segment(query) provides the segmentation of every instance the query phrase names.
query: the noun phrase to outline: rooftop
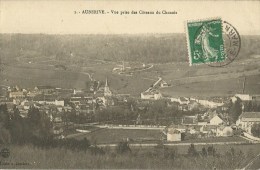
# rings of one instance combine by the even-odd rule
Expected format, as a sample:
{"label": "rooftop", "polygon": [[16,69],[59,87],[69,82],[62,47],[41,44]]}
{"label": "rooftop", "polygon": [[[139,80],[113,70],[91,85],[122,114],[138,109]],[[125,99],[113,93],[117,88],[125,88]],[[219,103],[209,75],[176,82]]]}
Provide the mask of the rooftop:
{"label": "rooftop", "polygon": [[260,112],[244,112],[240,115],[240,119],[241,117],[242,119],[244,118],[248,119],[246,118],[256,118],[260,119]]}
{"label": "rooftop", "polygon": [[41,90],[46,89],[56,89],[54,87],[45,85],[39,85],[41,86],[36,86],[36,88],[40,90],[41,88]]}

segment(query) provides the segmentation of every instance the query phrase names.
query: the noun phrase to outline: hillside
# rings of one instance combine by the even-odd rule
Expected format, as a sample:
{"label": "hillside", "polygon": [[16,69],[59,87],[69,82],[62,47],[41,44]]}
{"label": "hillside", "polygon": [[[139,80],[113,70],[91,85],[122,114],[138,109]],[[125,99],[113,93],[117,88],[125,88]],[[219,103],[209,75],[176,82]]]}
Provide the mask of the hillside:
{"label": "hillside", "polygon": [[[11,60],[29,60],[47,60],[51,58],[65,62],[72,62],[76,64],[86,64],[86,59],[102,60],[109,61],[130,61],[150,63],[164,63],[171,62],[188,61],[187,54],[186,38],[184,34],[172,34],[126,35],[52,35],[36,34],[32,35],[20,34],[0,34],[0,56],[3,61],[7,62]],[[239,55],[239,59],[242,59],[253,54],[260,54],[260,36],[241,36],[242,47]]]}
{"label": "hillside", "polygon": [[[175,96],[190,95],[231,95],[235,93],[241,93],[242,87],[242,80],[247,77],[245,92],[252,94],[260,94],[259,86],[260,74],[259,66],[260,62],[260,36],[242,36],[242,46],[241,51],[237,59],[227,66],[219,68],[210,67],[206,65],[194,66],[190,67],[188,64],[185,35],[181,34],[145,35],[46,35],[2,34],[0,37],[0,52],[1,66],[0,79],[1,85],[18,85],[25,88],[32,88],[37,85],[49,85],[66,88],[86,88],[86,84],[90,81],[89,76],[92,75],[96,80],[103,81],[107,78],[112,91],[116,93],[122,93],[137,96],[149,87],[160,77],[173,86],[161,90],[163,94]],[[151,69],[135,72],[130,76],[113,73],[112,69],[118,66],[123,59],[128,66],[134,67],[146,63],[153,63]]]}

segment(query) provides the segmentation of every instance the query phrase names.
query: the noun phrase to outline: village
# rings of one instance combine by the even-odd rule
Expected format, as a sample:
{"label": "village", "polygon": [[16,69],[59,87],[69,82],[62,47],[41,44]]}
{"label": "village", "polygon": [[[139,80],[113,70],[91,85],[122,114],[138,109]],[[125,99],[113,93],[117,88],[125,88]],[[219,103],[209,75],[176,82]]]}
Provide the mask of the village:
{"label": "village", "polygon": [[[88,134],[99,129],[157,130],[161,131],[158,137],[148,139],[156,141],[159,140],[169,142],[182,141],[194,139],[201,139],[219,137],[225,137],[240,136],[252,141],[260,140],[252,134],[251,129],[256,124],[260,124],[260,113],[259,109],[260,95],[238,94],[227,97],[186,97],[182,96],[178,97],[165,97],[160,93],[160,89],[169,86],[160,76],[155,83],[145,91],[141,93],[139,98],[126,94],[115,94],[110,90],[107,78],[103,84],[99,81],[93,80],[88,89],[66,89],[49,86],[37,86],[31,89],[27,89],[16,86],[14,87],[2,86],[0,101],[1,105],[7,105],[8,110],[12,115],[14,108],[19,110],[19,113],[22,118],[28,117],[28,112],[33,108],[38,109],[40,113],[46,115],[52,124],[52,132],[56,139],[60,139]],[[164,101],[169,112],[178,112],[179,116],[173,116],[173,119],[165,117],[160,117],[165,113],[156,113],[156,121],[152,120],[147,110],[153,106],[156,101]],[[110,117],[114,113],[109,113],[100,117],[97,116],[99,112],[105,112],[110,109],[114,110],[120,108],[121,115],[108,119],[104,120],[105,116]],[[232,106],[235,112],[242,112],[235,118],[229,113]],[[140,141],[140,139],[145,139],[145,137],[139,139],[131,136],[121,139],[124,140]],[[134,115],[121,119],[124,110],[128,110],[129,113]],[[248,109],[248,104],[255,106],[255,109]],[[159,121],[165,119],[167,121]],[[143,142],[147,141],[141,140]]]}

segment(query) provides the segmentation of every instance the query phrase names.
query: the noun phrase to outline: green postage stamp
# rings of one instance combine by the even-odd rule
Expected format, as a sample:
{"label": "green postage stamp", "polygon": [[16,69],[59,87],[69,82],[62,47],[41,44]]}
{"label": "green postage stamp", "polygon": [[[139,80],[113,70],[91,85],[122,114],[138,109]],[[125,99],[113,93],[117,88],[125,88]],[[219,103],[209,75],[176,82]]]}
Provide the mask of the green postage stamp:
{"label": "green postage stamp", "polygon": [[189,61],[190,65],[200,64],[205,63],[210,63],[223,62],[225,59],[225,54],[224,43],[222,33],[222,21],[219,17],[218,19],[204,20],[192,21],[188,21],[186,25],[186,33],[189,57]]}

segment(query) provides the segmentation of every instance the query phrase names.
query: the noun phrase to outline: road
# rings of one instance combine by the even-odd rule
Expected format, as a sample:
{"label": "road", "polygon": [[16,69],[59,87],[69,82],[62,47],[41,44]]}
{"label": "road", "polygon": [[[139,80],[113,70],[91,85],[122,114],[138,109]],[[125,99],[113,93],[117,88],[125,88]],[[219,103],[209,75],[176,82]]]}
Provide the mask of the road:
{"label": "road", "polygon": [[[248,144],[248,142],[218,142],[208,143],[202,142],[204,143],[167,143],[163,145],[168,146],[190,146],[191,144],[198,145],[228,145],[233,144],[237,145],[244,144]],[[158,145],[157,143],[153,143],[145,144],[139,143],[141,144],[128,144],[132,147],[154,147]],[[108,146],[111,147],[115,147],[118,145],[116,144],[98,144],[100,145],[96,145],[100,147],[104,147]]]}
{"label": "road", "polygon": [[252,169],[260,169],[260,152],[256,157],[251,160],[250,161],[243,169],[242,167],[243,170]]}

